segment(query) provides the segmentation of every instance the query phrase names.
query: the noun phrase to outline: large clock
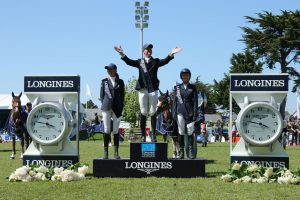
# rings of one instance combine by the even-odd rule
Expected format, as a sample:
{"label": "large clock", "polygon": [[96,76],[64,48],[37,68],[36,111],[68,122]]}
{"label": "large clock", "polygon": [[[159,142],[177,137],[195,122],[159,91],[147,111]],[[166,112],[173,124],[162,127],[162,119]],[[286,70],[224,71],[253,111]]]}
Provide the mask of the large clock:
{"label": "large clock", "polygon": [[49,145],[57,143],[69,134],[70,134],[71,126],[70,124],[71,116],[64,108],[61,104],[49,102],[39,104],[33,108],[29,115],[26,123],[28,132],[34,141],[40,144],[45,145]]}
{"label": "large clock", "polygon": [[283,123],[281,115],[278,110],[277,110],[271,105],[267,103],[263,102],[256,102],[250,104],[241,110],[237,118],[237,128],[240,134],[246,142],[253,145],[262,146],[268,145],[274,143],[282,133]]}

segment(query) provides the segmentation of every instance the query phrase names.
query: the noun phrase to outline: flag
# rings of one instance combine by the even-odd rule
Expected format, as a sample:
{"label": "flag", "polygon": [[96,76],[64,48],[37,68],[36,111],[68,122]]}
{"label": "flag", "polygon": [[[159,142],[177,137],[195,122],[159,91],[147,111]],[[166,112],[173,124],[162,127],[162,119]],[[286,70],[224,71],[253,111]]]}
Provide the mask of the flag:
{"label": "flag", "polygon": [[86,84],[86,95],[87,99],[92,99],[93,98],[91,92],[90,88],[88,84]]}

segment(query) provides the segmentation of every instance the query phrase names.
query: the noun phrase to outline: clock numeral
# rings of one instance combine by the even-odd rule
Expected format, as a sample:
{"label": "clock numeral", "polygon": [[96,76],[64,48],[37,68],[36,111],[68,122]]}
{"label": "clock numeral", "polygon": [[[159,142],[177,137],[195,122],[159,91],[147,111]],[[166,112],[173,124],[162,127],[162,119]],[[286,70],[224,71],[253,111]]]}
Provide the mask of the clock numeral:
{"label": "clock numeral", "polygon": [[262,107],[258,107],[258,109],[257,107],[258,111],[262,111]]}
{"label": "clock numeral", "polygon": [[42,113],[43,112],[41,108],[40,110],[39,108],[38,113]]}
{"label": "clock numeral", "polygon": [[56,111],[57,110],[53,109],[53,112],[56,113]]}
{"label": "clock numeral", "polygon": [[61,122],[60,125],[63,125],[65,123]]}
{"label": "clock numeral", "polygon": [[61,118],[62,117],[60,113],[58,116],[58,118]]}
{"label": "clock numeral", "polygon": [[61,131],[62,130],[58,130],[59,134]]}
{"label": "clock numeral", "polygon": [[276,133],[276,130],[273,130],[273,133]]}
{"label": "clock numeral", "polygon": [[38,135],[38,136],[41,140],[42,136],[42,135]]}
{"label": "clock numeral", "polygon": [[250,112],[253,113],[254,113],[254,110],[252,108]]}
{"label": "clock numeral", "polygon": [[264,139],[261,137],[259,137],[259,141],[262,141]]}
{"label": "clock numeral", "polygon": [[243,126],[247,126],[249,124],[247,122],[243,122]]}
{"label": "clock numeral", "polygon": [[267,135],[267,138],[270,139],[272,137],[269,135]]}
{"label": "clock numeral", "polygon": [[273,113],[272,118],[275,118],[277,116],[274,114]]}
{"label": "clock numeral", "polygon": [[50,108],[45,108],[45,111],[50,111]]}
{"label": "clock numeral", "polygon": [[248,130],[246,130],[246,134],[250,133],[250,131]]}
{"label": "clock numeral", "polygon": [[278,122],[274,122],[274,123],[277,127],[278,123]]}
{"label": "clock numeral", "polygon": [[54,140],[56,137],[56,135],[53,135]]}
{"label": "clock numeral", "polygon": [[255,137],[255,135],[251,135],[252,139],[256,138]]}
{"label": "clock numeral", "polygon": [[250,115],[246,115],[246,118],[250,118]]}
{"label": "clock numeral", "polygon": [[33,133],[37,133],[37,130],[33,130]]}
{"label": "clock numeral", "polygon": [[267,109],[268,114],[269,113],[269,109]]}
{"label": "clock numeral", "polygon": [[35,115],[32,117],[37,118],[38,118],[38,115]]}
{"label": "clock numeral", "polygon": [[49,137],[46,137],[46,140],[49,140]]}

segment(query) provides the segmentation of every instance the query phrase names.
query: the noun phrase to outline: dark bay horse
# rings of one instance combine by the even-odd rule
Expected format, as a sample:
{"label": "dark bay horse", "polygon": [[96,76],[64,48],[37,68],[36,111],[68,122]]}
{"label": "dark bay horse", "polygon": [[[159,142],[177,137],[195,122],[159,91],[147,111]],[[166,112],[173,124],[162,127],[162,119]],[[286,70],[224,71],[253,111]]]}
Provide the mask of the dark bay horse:
{"label": "dark bay horse", "polygon": [[25,128],[25,126],[23,118],[23,113],[24,111],[22,110],[21,101],[22,91],[17,97],[12,91],[12,108],[11,115],[9,121],[9,131],[12,136],[12,154],[10,158],[13,159],[15,158],[16,150],[16,135],[21,141],[21,154],[20,158],[24,157],[23,156],[24,150],[24,139],[23,135]]}
{"label": "dark bay horse", "polygon": [[172,106],[173,102],[171,96],[170,97],[168,90],[165,94],[160,91],[160,95],[158,99],[157,110],[156,112],[157,116],[162,115],[162,121],[161,126],[165,133],[163,136],[164,137],[164,141],[167,141],[167,136],[171,137],[172,138],[173,146],[173,158],[178,158],[179,152],[178,133],[178,129],[177,122],[173,119],[172,114]]}

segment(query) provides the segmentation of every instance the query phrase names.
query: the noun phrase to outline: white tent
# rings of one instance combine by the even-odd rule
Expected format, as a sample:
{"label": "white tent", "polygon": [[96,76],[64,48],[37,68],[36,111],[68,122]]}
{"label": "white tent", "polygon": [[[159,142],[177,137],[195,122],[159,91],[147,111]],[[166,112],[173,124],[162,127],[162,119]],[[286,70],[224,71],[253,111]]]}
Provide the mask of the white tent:
{"label": "white tent", "polygon": [[[0,109],[12,109],[12,95],[10,94],[0,94]],[[21,97],[21,101],[22,105],[26,105],[27,102],[29,102],[29,100],[25,94],[23,93]],[[19,94],[14,94],[17,95]]]}

